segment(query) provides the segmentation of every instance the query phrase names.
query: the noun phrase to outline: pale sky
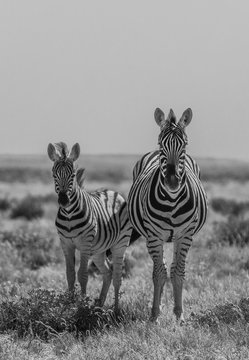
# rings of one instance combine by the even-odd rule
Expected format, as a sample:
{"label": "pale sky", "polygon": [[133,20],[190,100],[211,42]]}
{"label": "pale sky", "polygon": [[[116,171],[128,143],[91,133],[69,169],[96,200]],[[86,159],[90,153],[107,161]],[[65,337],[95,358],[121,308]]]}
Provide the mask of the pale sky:
{"label": "pale sky", "polygon": [[192,107],[193,119],[187,130],[189,141],[188,152],[195,156],[201,156],[249,159],[249,0],[184,0],[180,1],[134,0],[119,1],[51,0],[8,0],[0,2],[0,153],[45,153],[49,142],[64,141],[70,146],[79,141],[83,153],[143,153],[156,148],[159,129],[154,120],[154,109],[160,106],[167,114],[172,107],[178,118],[186,108]]}

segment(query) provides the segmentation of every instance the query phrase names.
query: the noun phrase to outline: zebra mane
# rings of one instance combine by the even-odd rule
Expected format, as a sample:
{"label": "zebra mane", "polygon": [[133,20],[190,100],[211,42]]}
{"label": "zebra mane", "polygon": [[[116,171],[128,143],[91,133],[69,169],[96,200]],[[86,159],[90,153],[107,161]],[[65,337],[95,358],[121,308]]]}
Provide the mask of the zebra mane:
{"label": "zebra mane", "polygon": [[68,158],[69,152],[69,151],[66,144],[64,142],[61,142],[53,144],[55,145],[56,149],[59,153],[61,157],[61,160],[66,160],[67,156]]}

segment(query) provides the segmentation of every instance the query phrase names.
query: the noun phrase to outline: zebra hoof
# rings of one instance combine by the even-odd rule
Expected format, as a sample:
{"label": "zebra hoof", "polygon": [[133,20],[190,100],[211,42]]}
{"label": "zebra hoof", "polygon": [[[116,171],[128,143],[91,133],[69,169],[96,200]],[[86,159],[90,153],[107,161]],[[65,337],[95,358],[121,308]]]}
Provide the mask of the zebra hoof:
{"label": "zebra hoof", "polygon": [[118,319],[124,319],[125,315],[123,311],[122,312],[120,308],[115,308],[114,311],[115,317]]}
{"label": "zebra hoof", "polygon": [[160,323],[158,317],[149,316],[151,317],[149,319],[150,323],[157,325],[161,324]]}
{"label": "zebra hoof", "polygon": [[94,300],[94,306],[97,307],[101,307],[99,308],[103,307],[103,301],[101,299],[97,298]]}
{"label": "zebra hoof", "polygon": [[177,323],[181,326],[183,326],[185,324],[185,320],[183,315],[182,314],[178,317],[176,316]]}
{"label": "zebra hoof", "polygon": [[184,326],[185,322],[184,318],[180,320],[179,319],[179,324],[180,326]]}
{"label": "zebra hoof", "polygon": [[158,325],[159,323],[159,319],[158,321],[159,314],[155,314],[152,312],[150,317],[149,320],[151,323]]}

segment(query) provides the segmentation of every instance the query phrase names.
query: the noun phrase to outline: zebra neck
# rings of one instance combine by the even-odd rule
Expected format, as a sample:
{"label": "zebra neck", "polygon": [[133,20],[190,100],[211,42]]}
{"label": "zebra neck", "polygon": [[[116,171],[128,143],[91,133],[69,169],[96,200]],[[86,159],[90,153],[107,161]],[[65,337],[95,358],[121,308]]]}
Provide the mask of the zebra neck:
{"label": "zebra neck", "polygon": [[70,198],[70,205],[67,207],[63,209],[61,209],[61,211],[63,214],[64,215],[70,217],[81,210],[83,205],[86,201],[85,200],[86,195],[87,195],[86,191],[81,188],[80,188],[77,184],[75,188],[72,192],[69,198]]}
{"label": "zebra neck", "polygon": [[185,170],[184,172],[181,179],[181,185],[178,190],[171,191],[170,189],[166,189],[165,185],[164,176],[162,172],[159,167],[159,173],[157,177],[158,181],[156,188],[157,188],[158,195],[161,199],[165,199],[165,200],[169,199],[173,199],[171,200],[178,198],[179,195],[183,193],[186,187],[186,174]]}

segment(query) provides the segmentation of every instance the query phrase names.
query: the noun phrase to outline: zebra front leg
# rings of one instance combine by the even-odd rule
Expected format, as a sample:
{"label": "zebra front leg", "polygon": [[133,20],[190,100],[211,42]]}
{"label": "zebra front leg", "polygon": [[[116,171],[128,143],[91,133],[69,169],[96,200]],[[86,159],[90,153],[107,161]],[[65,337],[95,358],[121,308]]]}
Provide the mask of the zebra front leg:
{"label": "zebra front leg", "polygon": [[67,239],[63,239],[62,237],[61,242],[61,244],[63,252],[65,257],[66,265],[66,274],[68,286],[68,290],[70,293],[74,293],[75,277],[75,246]]}
{"label": "zebra front leg", "polygon": [[174,304],[174,308],[173,310],[177,320],[180,321],[181,324],[184,323],[183,306],[183,295],[182,297],[183,289],[183,284],[185,277],[185,263],[187,254],[192,242],[192,238],[184,238],[174,242],[174,248],[173,261],[171,267],[171,271],[170,275],[173,288]]}
{"label": "zebra front leg", "polygon": [[161,297],[163,292],[163,288],[167,278],[167,269],[163,259],[163,246],[162,241],[158,240],[148,240],[147,245],[148,250],[154,264],[153,267],[153,279],[154,289],[153,302],[150,320],[156,322],[160,312]]}
{"label": "zebra front leg", "polygon": [[103,282],[102,287],[99,298],[97,304],[97,305],[101,307],[103,306],[106,299],[109,288],[111,283],[112,277],[112,272],[106,257],[106,252],[99,254],[93,256],[93,261],[99,270],[101,274],[103,277]]}
{"label": "zebra front leg", "polygon": [[84,251],[80,251],[80,266],[77,274],[78,276],[78,280],[80,284],[81,288],[81,295],[84,297],[86,295],[86,291],[88,279],[88,261],[90,257],[90,253]]}

